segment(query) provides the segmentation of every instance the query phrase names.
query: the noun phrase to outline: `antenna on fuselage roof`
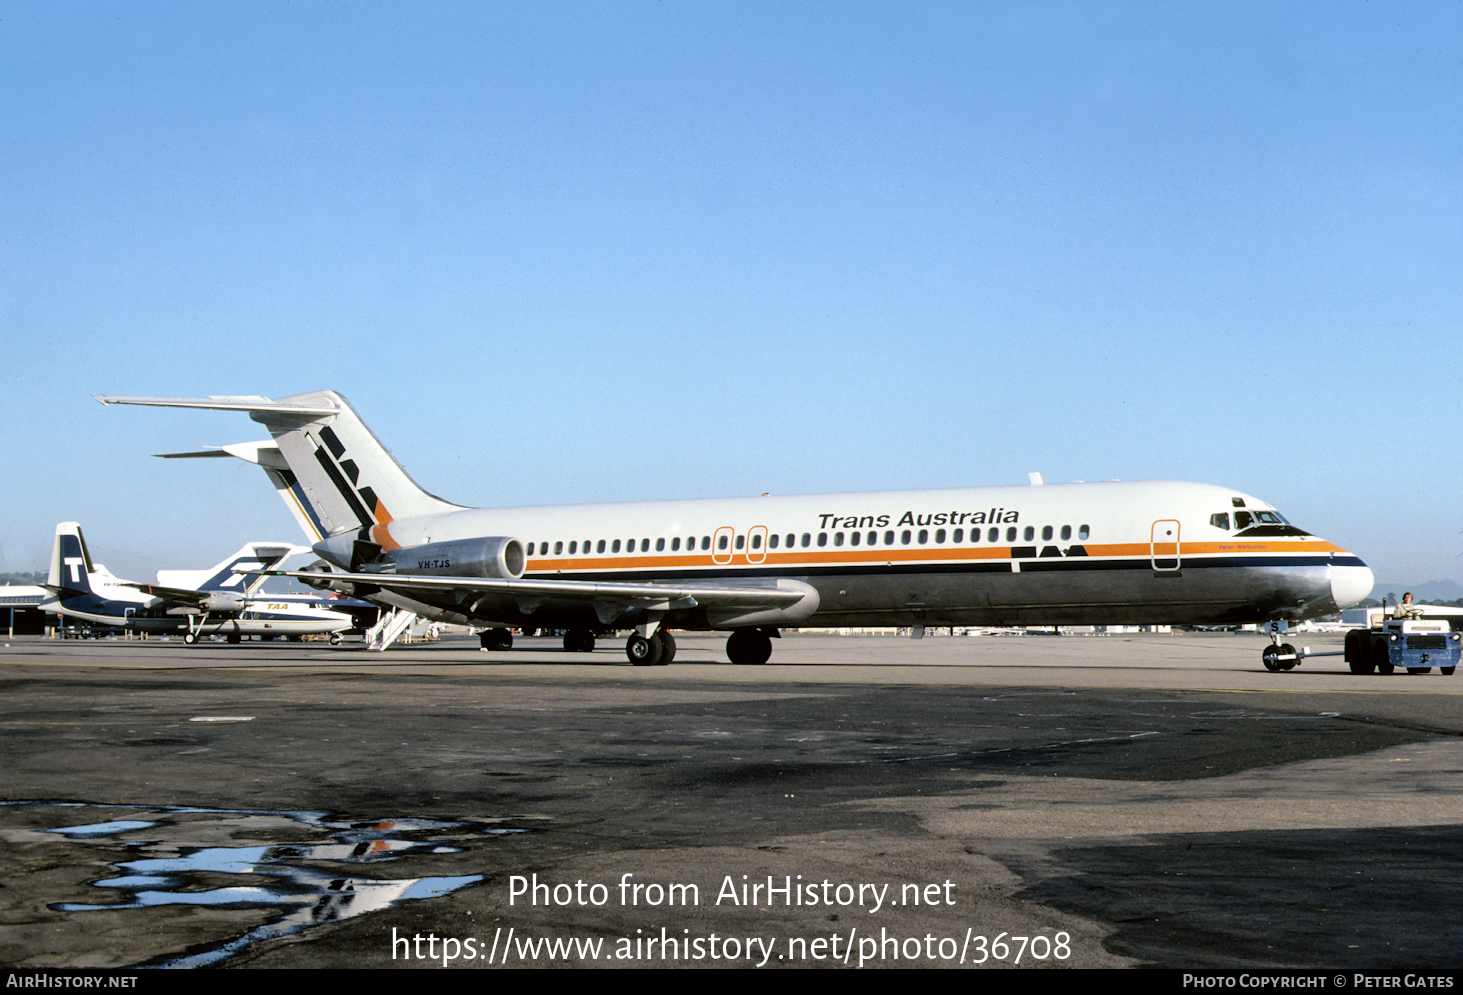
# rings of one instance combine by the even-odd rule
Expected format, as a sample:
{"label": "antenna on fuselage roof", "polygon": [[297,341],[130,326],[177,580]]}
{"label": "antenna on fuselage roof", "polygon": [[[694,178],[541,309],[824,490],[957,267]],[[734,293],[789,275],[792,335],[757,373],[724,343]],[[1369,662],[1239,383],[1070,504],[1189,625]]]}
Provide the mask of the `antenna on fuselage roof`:
{"label": "antenna on fuselage roof", "polygon": [[1028,472],[1028,478],[1031,486],[1042,486],[1044,483],[1042,476],[1040,472]]}

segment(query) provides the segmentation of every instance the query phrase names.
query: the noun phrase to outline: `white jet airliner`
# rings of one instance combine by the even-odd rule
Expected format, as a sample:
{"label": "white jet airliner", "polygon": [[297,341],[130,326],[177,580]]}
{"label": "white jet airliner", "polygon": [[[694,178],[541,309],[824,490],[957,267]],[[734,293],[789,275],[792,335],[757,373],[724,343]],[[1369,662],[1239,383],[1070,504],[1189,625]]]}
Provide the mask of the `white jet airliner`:
{"label": "white jet airliner", "polygon": [[625,652],[637,666],[669,663],[676,649],[670,630],[730,630],[726,651],[733,664],[760,664],[770,658],[771,640],[783,626],[962,626],[1231,623],[1315,617],[1354,604],[1371,592],[1373,573],[1356,555],[1293,526],[1266,502],[1224,487],[1169,481],[1096,483],[474,510],[439,499],[416,485],[338,392],[319,391],[273,400],[259,396],[186,399],[101,397],[102,403],[245,411],[269,430],[273,440],[225,447],[226,452],[262,465],[310,537],[323,561],[290,575],[442,621],[499,627],[482,634],[485,648],[508,648],[508,625],[566,629],[565,649],[592,649],[595,631],[634,628]]}

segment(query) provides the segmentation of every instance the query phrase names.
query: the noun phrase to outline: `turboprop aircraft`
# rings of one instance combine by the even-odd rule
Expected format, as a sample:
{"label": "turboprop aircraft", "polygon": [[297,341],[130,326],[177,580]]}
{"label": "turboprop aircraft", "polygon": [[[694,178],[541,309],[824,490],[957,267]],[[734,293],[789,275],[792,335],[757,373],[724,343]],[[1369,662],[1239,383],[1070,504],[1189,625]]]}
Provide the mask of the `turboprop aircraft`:
{"label": "turboprop aircraft", "polygon": [[286,543],[250,543],[211,569],[198,571],[159,571],[157,585],[116,579],[104,566],[92,561],[79,525],[73,522],[58,523],[46,590],[51,596],[38,606],[45,611],[123,629],[155,633],[182,633],[186,643],[195,643],[200,635],[223,633],[229,643],[238,643],[245,635],[294,636],[330,633],[332,643],[340,642],[340,632],[356,626],[353,616],[321,606],[329,603],[316,596],[304,598],[268,594],[253,596],[265,577],[240,572],[268,570],[298,548]]}
{"label": "turboprop aircraft", "polygon": [[1358,557],[1289,523],[1269,503],[1225,487],[1169,481],[1120,482],[475,510],[440,499],[417,486],[338,392],[320,391],[276,399],[237,396],[194,399],[99,397],[101,403],[242,411],[269,429],[271,440],[223,448],[263,467],[312,540],[322,561],[289,575],[442,621],[494,627],[483,633],[484,648],[508,648],[508,626],[566,628],[565,649],[592,649],[595,631],[634,628],[625,650],[635,665],[668,664],[676,651],[671,629],[730,630],[726,651],[733,664],[764,664],[780,626],[910,626],[918,635],[929,625],[1221,624],[1315,617],[1355,603],[1371,592],[1373,573]]}

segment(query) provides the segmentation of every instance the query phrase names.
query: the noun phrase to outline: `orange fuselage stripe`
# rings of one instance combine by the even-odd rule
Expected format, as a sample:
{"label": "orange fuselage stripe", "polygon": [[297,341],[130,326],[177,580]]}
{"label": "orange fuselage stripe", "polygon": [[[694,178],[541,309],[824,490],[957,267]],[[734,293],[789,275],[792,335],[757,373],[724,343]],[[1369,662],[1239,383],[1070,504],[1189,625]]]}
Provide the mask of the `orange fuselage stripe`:
{"label": "orange fuselage stripe", "polygon": [[[861,548],[813,549],[767,553],[763,559],[749,559],[745,551],[735,552],[728,558],[714,559],[710,551],[692,554],[660,553],[578,556],[538,556],[530,560],[526,570],[535,573],[645,569],[672,570],[682,568],[781,566],[812,566],[832,564],[889,565],[896,563],[939,562],[953,563],[1011,559],[1011,546],[988,547]],[[1182,556],[1276,553],[1346,553],[1344,549],[1323,540],[1304,541],[1182,543]],[[1128,543],[1084,546],[1088,555],[1077,559],[1127,558],[1174,555],[1174,544]]]}

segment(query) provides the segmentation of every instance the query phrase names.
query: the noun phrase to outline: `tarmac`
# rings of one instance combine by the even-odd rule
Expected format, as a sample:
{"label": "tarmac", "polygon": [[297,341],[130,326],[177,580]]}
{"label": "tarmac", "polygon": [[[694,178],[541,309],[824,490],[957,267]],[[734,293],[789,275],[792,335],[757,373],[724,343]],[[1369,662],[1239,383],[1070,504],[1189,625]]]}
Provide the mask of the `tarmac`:
{"label": "tarmac", "polygon": [[[1262,636],[1226,633],[895,638],[785,634],[764,667],[726,664],[722,637],[681,633],[672,666],[632,669],[619,643],[602,639],[595,654],[564,654],[555,639],[520,639],[512,652],[486,653],[464,638],[366,653],[360,644],[8,640],[0,650],[4,735],[0,740],[0,963],[15,968],[168,966],[493,968],[504,966],[1454,968],[1459,958],[1438,928],[1460,905],[1455,856],[1463,839],[1463,676],[1352,676],[1338,657],[1317,657],[1279,674],[1261,667]],[[1341,648],[1339,633],[1285,637],[1314,651]]]}

